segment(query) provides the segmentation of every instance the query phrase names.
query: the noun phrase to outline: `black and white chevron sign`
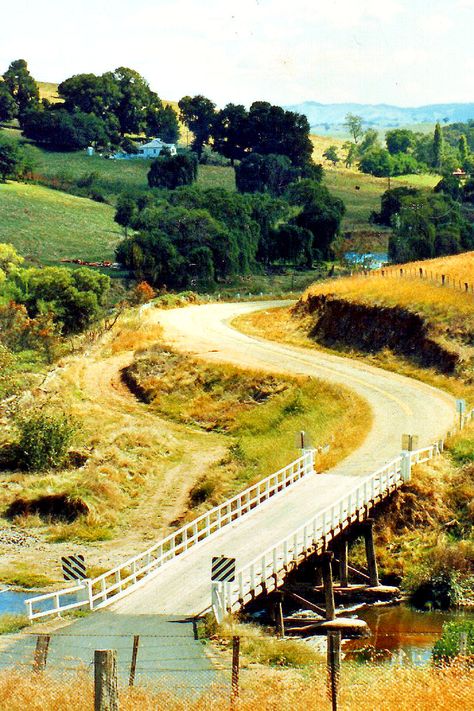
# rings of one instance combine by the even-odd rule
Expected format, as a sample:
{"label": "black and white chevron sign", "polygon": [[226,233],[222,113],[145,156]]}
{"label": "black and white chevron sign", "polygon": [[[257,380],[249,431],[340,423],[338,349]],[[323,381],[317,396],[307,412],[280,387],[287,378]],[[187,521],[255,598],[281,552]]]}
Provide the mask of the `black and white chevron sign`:
{"label": "black and white chevron sign", "polygon": [[65,556],[61,558],[63,574],[65,580],[79,580],[87,578],[86,567],[84,560],[84,557],[81,553],[73,556]]}
{"label": "black and white chevron sign", "polygon": [[212,558],[211,580],[217,582],[233,582],[235,579],[235,572],[236,562],[235,558],[230,558],[222,556]]}

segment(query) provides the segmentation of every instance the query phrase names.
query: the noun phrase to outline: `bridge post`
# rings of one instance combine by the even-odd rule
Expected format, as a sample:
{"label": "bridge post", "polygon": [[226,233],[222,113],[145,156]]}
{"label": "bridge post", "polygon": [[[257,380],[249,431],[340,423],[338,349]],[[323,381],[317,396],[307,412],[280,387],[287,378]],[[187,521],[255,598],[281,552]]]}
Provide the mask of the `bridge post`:
{"label": "bridge post", "polygon": [[349,587],[348,574],[348,539],[344,536],[341,541],[340,545],[339,560],[339,575],[340,585],[343,589]]}
{"label": "bridge post", "polygon": [[411,458],[410,451],[403,451],[401,455],[401,472],[402,478],[404,482],[408,482],[411,477]]}
{"label": "bridge post", "polygon": [[335,608],[333,584],[332,569],[332,560],[334,556],[333,551],[326,551],[322,557],[322,571],[324,586],[325,600],[326,620],[335,620]]}
{"label": "bridge post", "polygon": [[283,594],[278,594],[278,595],[275,607],[275,614],[276,632],[278,637],[284,638],[285,634],[284,626],[283,605],[282,607],[283,599]]}
{"label": "bridge post", "polygon": [[373,587],[379,587],[379,582],[378,571],[376,557],[373,530],[374,519],[367,519],[363,527],[368,573],[369,571],[370,585]]}

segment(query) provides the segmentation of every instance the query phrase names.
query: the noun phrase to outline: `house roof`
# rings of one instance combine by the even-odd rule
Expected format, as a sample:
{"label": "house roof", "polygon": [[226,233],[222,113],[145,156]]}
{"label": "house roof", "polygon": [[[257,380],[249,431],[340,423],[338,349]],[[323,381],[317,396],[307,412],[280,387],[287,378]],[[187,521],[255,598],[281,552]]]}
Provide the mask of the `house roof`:
{"label": "house roof", "polygon": [[140,146],[141,149],[146,148],[160,148],[164,146],[165,145],[163,141],[159,138],[155,138],[149,142]]}

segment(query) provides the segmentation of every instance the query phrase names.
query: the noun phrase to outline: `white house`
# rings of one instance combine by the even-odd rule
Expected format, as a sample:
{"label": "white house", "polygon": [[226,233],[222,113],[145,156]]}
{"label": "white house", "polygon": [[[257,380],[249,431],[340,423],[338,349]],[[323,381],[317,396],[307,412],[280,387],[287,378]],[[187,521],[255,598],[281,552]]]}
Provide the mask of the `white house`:
{"label": "white house", "polygon": [[159,138],[155,138],[149,142],[138,147],[138,157],[150,159],[158,157],[164,148],[168,149],[171,155],[176,155],[176,148],[175,144],[169,144],[165,143]]}

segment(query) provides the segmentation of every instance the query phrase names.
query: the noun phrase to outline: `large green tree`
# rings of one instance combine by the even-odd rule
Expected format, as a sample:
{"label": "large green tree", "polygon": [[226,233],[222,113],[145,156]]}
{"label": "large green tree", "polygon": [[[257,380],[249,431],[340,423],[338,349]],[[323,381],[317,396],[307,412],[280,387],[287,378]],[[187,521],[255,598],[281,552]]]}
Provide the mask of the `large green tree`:
{"label": "large green tree", "polygon": [[243,158],[239,165],[235,165],[236,183],[238,191],[245,193],[267,192],[274,196],[282,195],[290,184],[298,177],[298,173],[287,156],[273,154],[265,155],[261,155],[253,152]]}
{"label": "large green tree", "polygon": [[11,62],[3,77],[5,84],[16,103],[20,117],[29,107],[39,104],[39,90],[35,81],[29,72],[27,62],[23,59],[19,59]]}
{"label": "large green tree", "polygon": [[11,120],[15,118],[18,114],[18,107],[16,102],[5,83],[1,81],[0,86],[0,122],[6,122]]}
{"label": "large green tree", "polygon": [[416,145],[416,137],[414,132],[407,129],[392,129],[394,130],[387,131],[385,137],[387,148],[391,155],[399,153],[406,153]]}
{"label": "large green tree", "polygon": [[180,117],[187,127],[194,135],[191,146],[193,150],[197,153],[199,159],[201,158],[204,146],[208,144],[211,136],[214,124],[216,106],[211,100],[201,95],[197,95],[193,97],[185,96],[178,103],[180,111]]}
{"label": "large green tree", "polygon": [[213,150],[219,153],[230,160],[233,166],[235,160],[239,160],[243,158],[248,148],[248,113],[243,105],[236,105],[231,103],[221,110],[216,113],[214,120],[212,129],[213,141]]}
{"label": "large green tree", "polygon": [[161,156],[152,162],[148,175],[148,182],[150,187],[155,187],[173,190],[180,186],[189,185],[197,179],[198,169],[198,165],[196,157],[192,154],[178,154],[174,156]]}

